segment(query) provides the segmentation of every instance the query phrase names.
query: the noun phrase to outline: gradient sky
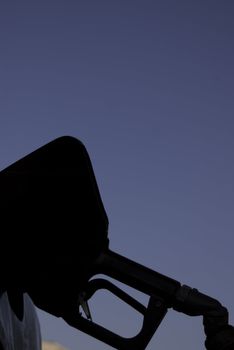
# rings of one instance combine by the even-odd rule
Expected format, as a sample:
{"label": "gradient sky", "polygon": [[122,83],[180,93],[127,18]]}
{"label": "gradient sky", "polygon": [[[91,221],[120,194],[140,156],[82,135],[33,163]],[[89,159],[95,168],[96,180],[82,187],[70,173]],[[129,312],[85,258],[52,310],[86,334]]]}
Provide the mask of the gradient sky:
{"label": "gradient sky", "polygon": [[[234,255],[234,164],[233,160],[234,134],[234,1],[100,0],[2,0],[0,6],[0,163],[1,169],[53,139],[63,135],[75,136],[85,144],[91,158],[101,194],[110,222],[109,236],[111,249],[212,296],[221,301],[230,310],[230,320],[234,325],[234,277],[233,273]],[[204,348],[204,337],[201,318],[191,318],[170,310],[147,349],[199,350]],[[59,342],[71,350],[103,350],[109,347],[67,326],[63,321],[38,310],[43,338]],[[115,327],[126,335],[135,333],[135,315],[116,304],[106,295],[97,297],[96,308],[103,314],[112,309],[110,318],[115,320]]]}

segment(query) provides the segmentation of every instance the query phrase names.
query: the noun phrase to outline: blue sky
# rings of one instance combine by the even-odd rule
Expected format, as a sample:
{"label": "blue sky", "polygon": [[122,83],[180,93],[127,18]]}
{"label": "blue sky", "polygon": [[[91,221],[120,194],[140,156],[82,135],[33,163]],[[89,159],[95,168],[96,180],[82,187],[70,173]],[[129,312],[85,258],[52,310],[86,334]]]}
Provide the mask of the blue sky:
{"label": "blue sky", "polygon": [[[0,163],[1,169],[60,135],[72,135],[83,141],[90,155],[103,201],[110,221],[109,235],[111,249],[219,299],[230,310],[230,320],[234,325],[234,279],[233,272],[234,254],[233,250],[234,168],[233,157],[234,111],[234,4],[230,1],[148,1],[69,0],[13,1],[1,1],[0,12]],[[170,310],[147,349],[203,349],[202,319],[188,317]],[[82,349],[109,349],[105,345],[67,326],[63,321],[38,310],[44,339],[51,339],[59,342],[71,350]],[[124,332],[134,334],[134,315],[121,310],[107,295],[96,302],[100,314],[114,307],[110,318],[115,319],[117,329],[122,328]]]}

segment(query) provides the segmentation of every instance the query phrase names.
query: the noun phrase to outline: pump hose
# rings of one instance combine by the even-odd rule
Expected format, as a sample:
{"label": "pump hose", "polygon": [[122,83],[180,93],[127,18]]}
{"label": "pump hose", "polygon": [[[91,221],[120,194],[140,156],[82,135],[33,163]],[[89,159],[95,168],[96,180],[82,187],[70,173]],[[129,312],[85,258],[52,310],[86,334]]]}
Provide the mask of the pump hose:
{"label": "pump hose", "polygon": [[206,336],[205,345],[207,350],[234,350],[234,327],[229,324],[228,315],[228,311],[219,301],[204,294],[199,292],[197,289],[184,285],[178,290],[176,297],[176,301],[173,307],[174,310],[181,312],[190,316],[203,316],[203,321],[204,331]]}
{"label": "pump hose", "polygon": [[213,310],[209,311],[203,316],[203,320],[204,330],[206,335],[206,339],[205,344],[207,350],[234,350],[234,327],[228,324],[228,311],[225,307],[221,306]]}

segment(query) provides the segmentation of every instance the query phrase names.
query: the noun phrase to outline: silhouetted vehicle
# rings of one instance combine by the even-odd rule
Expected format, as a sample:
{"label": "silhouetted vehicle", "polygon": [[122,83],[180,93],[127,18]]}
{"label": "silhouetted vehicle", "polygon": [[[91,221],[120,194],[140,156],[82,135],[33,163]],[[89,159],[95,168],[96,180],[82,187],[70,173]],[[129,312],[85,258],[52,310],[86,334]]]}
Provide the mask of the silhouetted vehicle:
{"label": "silhouetted vehicle", "polygon": [[21,307],[22,305],[21,315],[14,311],[15,307],[18,307],[13,295],[9,297],[6,291],[1,290],[0,295],[0,350],[41,350],[41,337],[39,320],[38,320],[34,304],[33,303],[28,295],[24,294]]}

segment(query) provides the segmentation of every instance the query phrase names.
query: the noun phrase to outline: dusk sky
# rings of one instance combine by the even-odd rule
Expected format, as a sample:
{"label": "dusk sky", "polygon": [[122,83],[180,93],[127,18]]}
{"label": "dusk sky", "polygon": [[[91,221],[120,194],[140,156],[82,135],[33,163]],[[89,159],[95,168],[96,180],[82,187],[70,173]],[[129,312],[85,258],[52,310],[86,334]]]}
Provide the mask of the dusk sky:
{"label": "dusk sky", "polygon": [[[48,142],[62,135],[70,135],[79,139],[85,144],[91,159],[102,198],[109,220],[110,248],[117,252],[216,298],[230,310],[230,322],[234,325],[234,163],[233,159],[234,135],[234,1],[196,0],[176,1],[158,0],[2,0],[0,6],[0,168],[2,169]],[[201,317],[193,318],[170,310],[147,348],[151,350],[181,349],[204,350],[204,336]],[[57,341],[70,350],[108,350],[110,347],[66,325],[64,321],[38,310],[43,339]],[[96,302],[89,303],[103,318],[106,326],[113,322],[115,329],[126,336],[135,334],[139,326],[135,319],[135,313],[124,309],[107,295],[96,296]],[[77,244],[77,253],[83,248]],[[98,322],[94,312],[92,317]]]}

